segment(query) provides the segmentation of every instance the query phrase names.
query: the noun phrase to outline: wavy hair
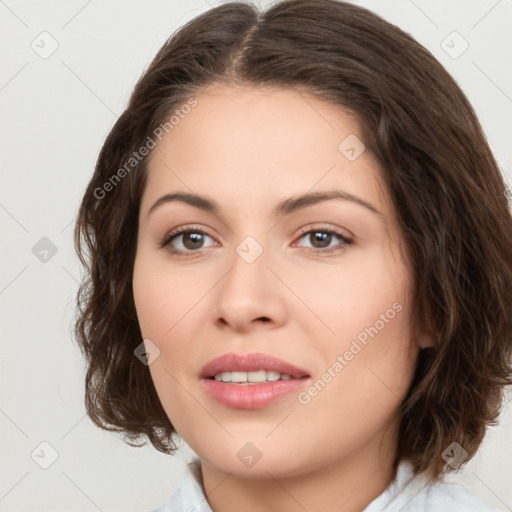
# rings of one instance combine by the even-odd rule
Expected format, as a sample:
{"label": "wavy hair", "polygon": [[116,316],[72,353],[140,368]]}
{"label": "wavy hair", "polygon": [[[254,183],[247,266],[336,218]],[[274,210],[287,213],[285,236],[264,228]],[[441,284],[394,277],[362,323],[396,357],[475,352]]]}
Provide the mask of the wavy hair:
{"label": "wavy hair", "polygon": [[139,205],[146,181],[147,158],[131,159],[173,112],[210,84],[270,86],[303,91],[357,115],[366,146],[377,162],[397,216],[408,254],[413,284],[413,323],[432,333],[436,346],[419,351],[414,378],[400,410],[401,418],[395,466],[404,458],[412,462],[415,473],[425,472],[434,480],[447,470],[442,454],[455,441],[472,457],[483,440],[487,426],[496,424],[503,402],[504,388],[512,383],[512,216],[507,200],[507,188],[472,107],[452,77],[428,51],[405,32],[366,9],[336,0],[284,0],[261,12],[251,4],[232,2],[210,9],[181,27],[166,41],[135,86],[127,107],[107,136],[80,205],[74,234],[76,251],[86,271],[78,292],[74,335],[88,363],[85,398],[88,415],[100,428],[124,433],[124,440],[135,447],[149,441],[161,452],[174,453],[177,434],[160,403],[148,369],[133,355],[142,338],[133,300],[132,279],[137,240]]}

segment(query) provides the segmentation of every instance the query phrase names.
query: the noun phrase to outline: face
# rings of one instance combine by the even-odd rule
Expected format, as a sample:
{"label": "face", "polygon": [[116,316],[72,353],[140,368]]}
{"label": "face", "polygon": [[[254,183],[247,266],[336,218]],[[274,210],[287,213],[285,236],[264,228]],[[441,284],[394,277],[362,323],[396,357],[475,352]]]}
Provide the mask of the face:
{"label": "face", "polygon": [[[371,457],[378,463],[380,440],[392,452],[399,419],[396,413],[412,382],[418,347],[411,334],[410,276],[407,271],[395,214],[379,179],[379,169],[362,145],[358,121],[341,109],[306,95],[283,89],[235,88],[215,85],[195,97],[197,102],[152,150],[148,167],[148,180],[141,202],[133,291],[140,326],[149,353],[156,346],[160,352],[149,367],[160,400],[175,429],[204,462],[223,472],[248,476],[271,474],[282,477],[300,474],[357,457]],[[246,370],[251,378],[277,378],[276,374],[256,372],[281,368],[271,359],[259,359],[252,367],[236,366],[236,357],[255,353],[277,358],[303,371],[295,378],[257,384],[229,383],[201,376],[205,365],[217,357],[234,353],[235,359],[209,369],[221,379],[244,379],[228,370]],[[160,200],[163,196],[177,193],[195,195],[207,200]],[[307,194],[316,194],[313,199],[293,201]]]}

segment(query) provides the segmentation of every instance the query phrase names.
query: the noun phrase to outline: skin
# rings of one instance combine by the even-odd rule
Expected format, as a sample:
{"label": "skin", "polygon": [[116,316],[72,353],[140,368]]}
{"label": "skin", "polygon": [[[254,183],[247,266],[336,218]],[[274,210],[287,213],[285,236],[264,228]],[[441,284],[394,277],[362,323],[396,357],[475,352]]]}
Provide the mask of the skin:
{"label": "skin", "polygon": [[[402,241],[392,204],[379,179],[379,169],[367,150],[351,162],[337,147],[351,133],[362,139],[357,119],[335,106],[293,90],[212,85],[195,97],[198,103],[153,149],[148,162],[148,180],[141,202],[137,248],[133,279],[134,298],[143,337],[152,341],[161,353],[149,367],[159,398],[177,432],[201,459],[203,486],[212,511],[360,511],[387,488],[395,475],[392,467],[399,424],[398,408],[411,385],[419,345],[432,344],[424,333],[411,334],[411,283],[401,245]],[[366,327],[373,326],[396,303],[403,306],[324,388],[305,405],[294,392],[265,408],[252,410],[233,409],[215,402],[200,385],[199,372],[208,361],[227,352],[272,354],[308,371],[314,381],[318,380]],[[306,192],[342,190],[372,204],[379,214],[349,200],[326,200],[283,216],[273,216],[272,209],[280,200]],[[199,194],[219,203],[220,210],[216,215],[181,202],[164,203],[148,214],[150,208],[162,195],[178,191]],[[248,264],[235,249],[249,235],[264,249],[260,256]],[[206,233],[202,241],[178,235],[167,248],[158,246],[164,236],[179,226]],[[242,463],[236,454],[249,441],[261,452],[261,459],[250,468]],[[354,240],[349,246],[335,235],[323,243],[315,242],[314,233],[329,228]],[[171,248],[188,254],[182,257],[170,253]]]}

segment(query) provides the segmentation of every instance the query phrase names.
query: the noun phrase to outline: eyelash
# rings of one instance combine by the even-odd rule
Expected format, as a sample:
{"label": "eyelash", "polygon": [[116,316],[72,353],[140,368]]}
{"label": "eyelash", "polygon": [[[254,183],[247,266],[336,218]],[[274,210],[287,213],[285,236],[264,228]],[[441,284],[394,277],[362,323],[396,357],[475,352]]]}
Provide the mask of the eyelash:
{"label": "eyelash", "polygon": [[[338,248],[322,249],[306,248],[307,251],[317,254],[329,254],[335,252],[340,252],[344,250],[349,246],[353,244],[353,240],[347,237],[341,233],[331,229],[319,227],[321,228],[306,229],[302,230],[299,240],[306,235],[313,233],[324,233],[329,235],[338,237],[343,245],[346,247]],[[192,227],[183,227],[172,231],[166,234],[159,244],[160,249],[168,246],[176,238],[180,235],[190,233],[198,233],[213,238],[201,229]],[[168,248],[169,252],[173,255],[180,257],[188,257],[201,251],[201,249],[184,251]]]}

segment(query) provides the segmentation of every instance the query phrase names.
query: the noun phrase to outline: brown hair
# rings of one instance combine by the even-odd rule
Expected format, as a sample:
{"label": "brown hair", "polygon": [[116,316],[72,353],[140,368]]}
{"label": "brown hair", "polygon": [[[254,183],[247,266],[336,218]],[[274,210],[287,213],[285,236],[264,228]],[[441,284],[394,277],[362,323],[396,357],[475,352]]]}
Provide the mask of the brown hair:
{"label": "brown hair", "polygon": [[106,194],[98,192],[134,154],[169,114],[209,84],[217,83],[280,87],[304,91],[355,114],[361,123],[364,143],[379,164],[397,216],[410,259],[415,309],[412,321],[433,334],[437,346],[420,351],[414,378],[400,412],[402,416],[395,465],[404,458],[411,461],[416,473],[425,472],[434,480],[447,468],[441,454],[454,441],[473,457],[483,439],[487,425],[497,424],[504,386],[511,384],[512,312],[512,217],[507,202],[506,187],[472,107],[456,83],[430,53],[407,34],[366,9],[335,0],[285,0],[260,13],[254,6],[243,3],[228,3],[205,12],[179,29],[163,46],[136,85],[127,107],[105,140],[81,204],[75,230],[75,248],[87,272],[77,295],[78,310],[74,333],[89,364],[86,380],[86,406],[89,416],[99,427],[124,433],[126,442],[148,439],[161,452],[174,453],[176,433],[159,400],[148,369],[133,354],[142,340],[131,287],[137,238],[139,206],[146,179],[147,159],[142,159]]}

